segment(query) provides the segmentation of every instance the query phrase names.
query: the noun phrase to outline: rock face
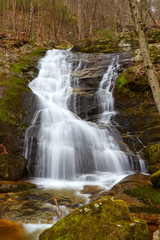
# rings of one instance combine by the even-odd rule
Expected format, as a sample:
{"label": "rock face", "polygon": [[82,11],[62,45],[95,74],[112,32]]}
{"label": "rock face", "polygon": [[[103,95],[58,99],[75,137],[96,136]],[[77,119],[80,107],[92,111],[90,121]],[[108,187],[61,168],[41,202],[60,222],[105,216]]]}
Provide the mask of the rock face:
{"label": "rock face", "polygon": [[0,158],[0,178],[6,180],[12,180],[10,181],[20,180],[22,177],[24,171],[25,165],[26,167],[27,160],[23,158],[24,157],[18,155],[16,156],[9,154],[5,154],[7,155],[1,155]]}
{"label": "rock face", "polygon": [[99,240],[103,239],[110,240],[108,239],[136,240],[136,239],[147,240],[148,238],[148,230],[145,221],[131,218],[127,205],[121,200],[115,200],[111,197],[107,197],[97,201],[84,206],[76,210],[57,223],[51,228],[46,230],[40,235],[39,240],[43,240],[48,239],[48,240],[65,239],[74,239],[72,240],[80,239],[89,240],[87,239]]}
{"label": "rock face", "polygon": [[150,180],[152,184],[156,187],[160,187],[160,170],[156,172],[150,176]]}
{"label": "rock face", "polygon": [[0,145],[2,142],[8,153],[7,160],[4,160],[4,156],[0,154],[0,178],[7,180],[19,180],[22,176],[22,175],[26,161],[22,157],[24,138],[24,134],[25,130],[30,122],[32,115],[34,111],[34,96],[31,92],[27,85],[37,74],[37,62],[44,54],[46,50],[33,44],[27,44],[18,48],[16,48],[14,44],[14,40],[6,39],[3,42],[8,50],[9,51],[3,51],[3,49],[0,49]]}
{"label": "rock face", "polygon": [[[118,113],[115,118],[119,125],[119,130],[121,131],[124,142],[128,145],[133,152],[139,152],[142,158],[148,161],[149,165],[149,169],[151,173],[152,173],[160,169],[159,158],[159,150],[160,128],[160,117],[157,111],[155,104],[153,100],[152,93],[144,70],[141,64],[136,63],[135,65],[129,68],[122,73],[117,80],[115,91],[115,105]],[[156,67],[158,73],[159,66],[157,63]]]}

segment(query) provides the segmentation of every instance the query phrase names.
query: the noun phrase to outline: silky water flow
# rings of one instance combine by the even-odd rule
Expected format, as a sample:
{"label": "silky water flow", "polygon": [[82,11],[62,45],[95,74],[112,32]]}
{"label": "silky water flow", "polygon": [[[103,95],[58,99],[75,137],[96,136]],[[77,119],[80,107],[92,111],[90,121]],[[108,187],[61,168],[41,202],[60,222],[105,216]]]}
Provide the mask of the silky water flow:
{"label": "silky water flow", "polygon": [[[137,171],[146,171],[143,161],[136,156],[125,146],[119,133],[112,123],[112,118],[116,113],[114,110],[114,104],[113,91],[117,76],[117,72],[119,68],[119,54],[113,54],[110,64],[103,77],[95,94],[98,103],[99,115],[98,123],[92,123],[81,119],[77,114],[77,95],[72,89],[79,86],[79,80],[76,74],[87,66],[81,63],[71,51],[57,50],[49,50],[44,58],[42,58],[39,64],[40,71],[37,78],[32,81],[29,86],[37,98],[38,106],[30,127],[25,132],[24,156],[28,159],[29,168],[32,163],[31,155],[35,129],[38,129],[37,140],[36,158],[35,163],[34,176],[39,179],[57,181],[83,182],[90,181],[91,184],[100,183],[105,185],[111,187],[124,177]],[[70,105],[72,101],[72,112]]]}

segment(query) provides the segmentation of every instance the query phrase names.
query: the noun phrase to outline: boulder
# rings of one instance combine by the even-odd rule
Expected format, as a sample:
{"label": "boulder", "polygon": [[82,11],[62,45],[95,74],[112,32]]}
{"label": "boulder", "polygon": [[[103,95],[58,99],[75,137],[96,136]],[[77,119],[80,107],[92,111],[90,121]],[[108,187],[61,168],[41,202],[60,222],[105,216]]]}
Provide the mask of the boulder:
{"label": "boulder", "polygon": [[121,239],[135,239],[148,240],[148,229],[145,221],[143,220],[132,218],[131,217],[127,204],[121,200],[115,200],[110,196],[97,200],[98,201],[86,205],[76,210],[58,222],[52,227],[43,231],[38,240],[42,240],[49,239],[47,240],[62,239],[74,239],[72,240],[81,239],[90,239],[107,240],[112,239],[116,240]]}
{"label": "boulder", "polygon": [[150,180],[152,184],[156,187],[160,187],[160,170],[150,176]]}
{"label": "boulder", "polygon": [[158,230],[154,232],[153,235],[153,240],[159,240],[160,238],[160,231]]}
{"label": "boulder", "polygon": [[27,240],[27,237],[22,225],[19,223],[12,221],[4,219],[0,219],[0,239],[7,240]]}
{"label": "boulder", "polygon": [[0,155],[0,178],[3,180],[16,181],[21,179],[27,162],[27,160],[21,156],[16,156],[9,154],[5,154],[7,155]]}
{"label": "boulder", "polygon": [[145,152],[145,155],[148,160],[149,164],[149,170],[151,174],[152,174],[160,170],[160,143],[158,142],[156,143],[147,145]]}

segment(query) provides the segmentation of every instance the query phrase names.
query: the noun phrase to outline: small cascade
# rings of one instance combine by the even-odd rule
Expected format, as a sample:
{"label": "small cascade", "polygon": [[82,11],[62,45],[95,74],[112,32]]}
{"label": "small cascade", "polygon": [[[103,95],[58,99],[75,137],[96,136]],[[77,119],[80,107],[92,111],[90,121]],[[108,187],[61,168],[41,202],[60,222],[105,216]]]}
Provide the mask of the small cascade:
{"label": "small cascade", "polygon": [[[99,88],[96,94],[99,104],[99,119],[97,124],[85,121],[81,119],[77,116],[77,91],[79,84],[79,80],[76,73],[82,69],[81,62],[77,60],[77,65],[73,64],[75,55],[69,51],[49,50],[44,58],[40,62],[40,69],[38,77],[28,85],[37,97],[38,101],[38,108],[35,114],[30,127],[26,130],[24,150],[24,156],[29,159],[29,166],[31,163],[31,158],[33,138],[37,137],[37,147],[34,173],[35,177],[48,178],[58,180],[85,180],[89,179],[96,180],[99,175],[107,176],[111,174],[117,176],[126,174],[130,171],[140,171],[140,163],[138,158],[132,154],[124,145],[121,137],[115,127],[112,126],[111,118],[115,115],[114,106],[113,91],[119,65],[118,61],[119,55],[114,55],[110,64],[99,85]],[[71,104],[73,112],[70,111]]]}

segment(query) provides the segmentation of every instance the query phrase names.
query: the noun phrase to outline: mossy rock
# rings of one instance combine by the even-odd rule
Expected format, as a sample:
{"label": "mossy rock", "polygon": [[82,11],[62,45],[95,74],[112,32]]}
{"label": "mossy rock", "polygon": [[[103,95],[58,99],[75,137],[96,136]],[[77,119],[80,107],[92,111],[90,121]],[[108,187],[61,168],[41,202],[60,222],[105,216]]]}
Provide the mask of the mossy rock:
{"label": "mossy rock", "polygon": [[156,164],[149,165],[149,172],[152,174],[160,170],[160,162],[158,163],[154,163]]}
{"label": "mossy rock", "polygon": [[[125,99],[127,96],[128,100],[135,98],[137,100],[141,98],[144,98],[144,95],[146,95],[145,91],[149,92],[148,91],[150,92],[150,86],[149,86],[147,78],[144,72],[140,74],[136,73],[137,71],[138,73],[138,68],[137,66],[133,66],[122,72],[122,73],[118,78],[116,84],[116,90],[115,88],[116,94],[119,94],[121,98]],[[147,94],[148,96],[148,93]]]}
{"label": "mossy rock", "polygon": [[153,185],[146,185],[142,186],[129,190],[130,189],[124,190],[124,193],[130,196],[135,197],[141,200],[143,203],[148,204],[159,204],[160,202],[160,191],[152,186]]}
{"label": "mossy rock", "polygon": [[52,227],[46,230],[40,235],[39,240],[70,239],[77,240],[75,239],[94,240],[116,240],[120,239],[133,240],[148,240],[148,231],[147,226],[145,221],[137,219],[131,218],[131,217],[127,204],[121,200],[114,200],[110,196],[101,199],[97,201],[86,205],[76,210],[58,222]]}
{"label": "mossy rock", "polygon": [[16,181],[21,179],[24,171],[25,165],[26,167],[27,160],[25,159],[21,156],[16,156],[9,154],[5,154],[7,155],[0,155],[0,178],[4,180]]}
{"label": "mossy rock", "polygon": [[148,145],[145,152],[146,152],[146,156],[148,157],[149,161],[150,164],[154,164],[159,162],[160,164],[160,143],[155,143],[157,144]]}
{"label": "mossy rock", "polygon": [[160,187],[160,170],[150,176],[150,180],[152,184],[156,187]]}

